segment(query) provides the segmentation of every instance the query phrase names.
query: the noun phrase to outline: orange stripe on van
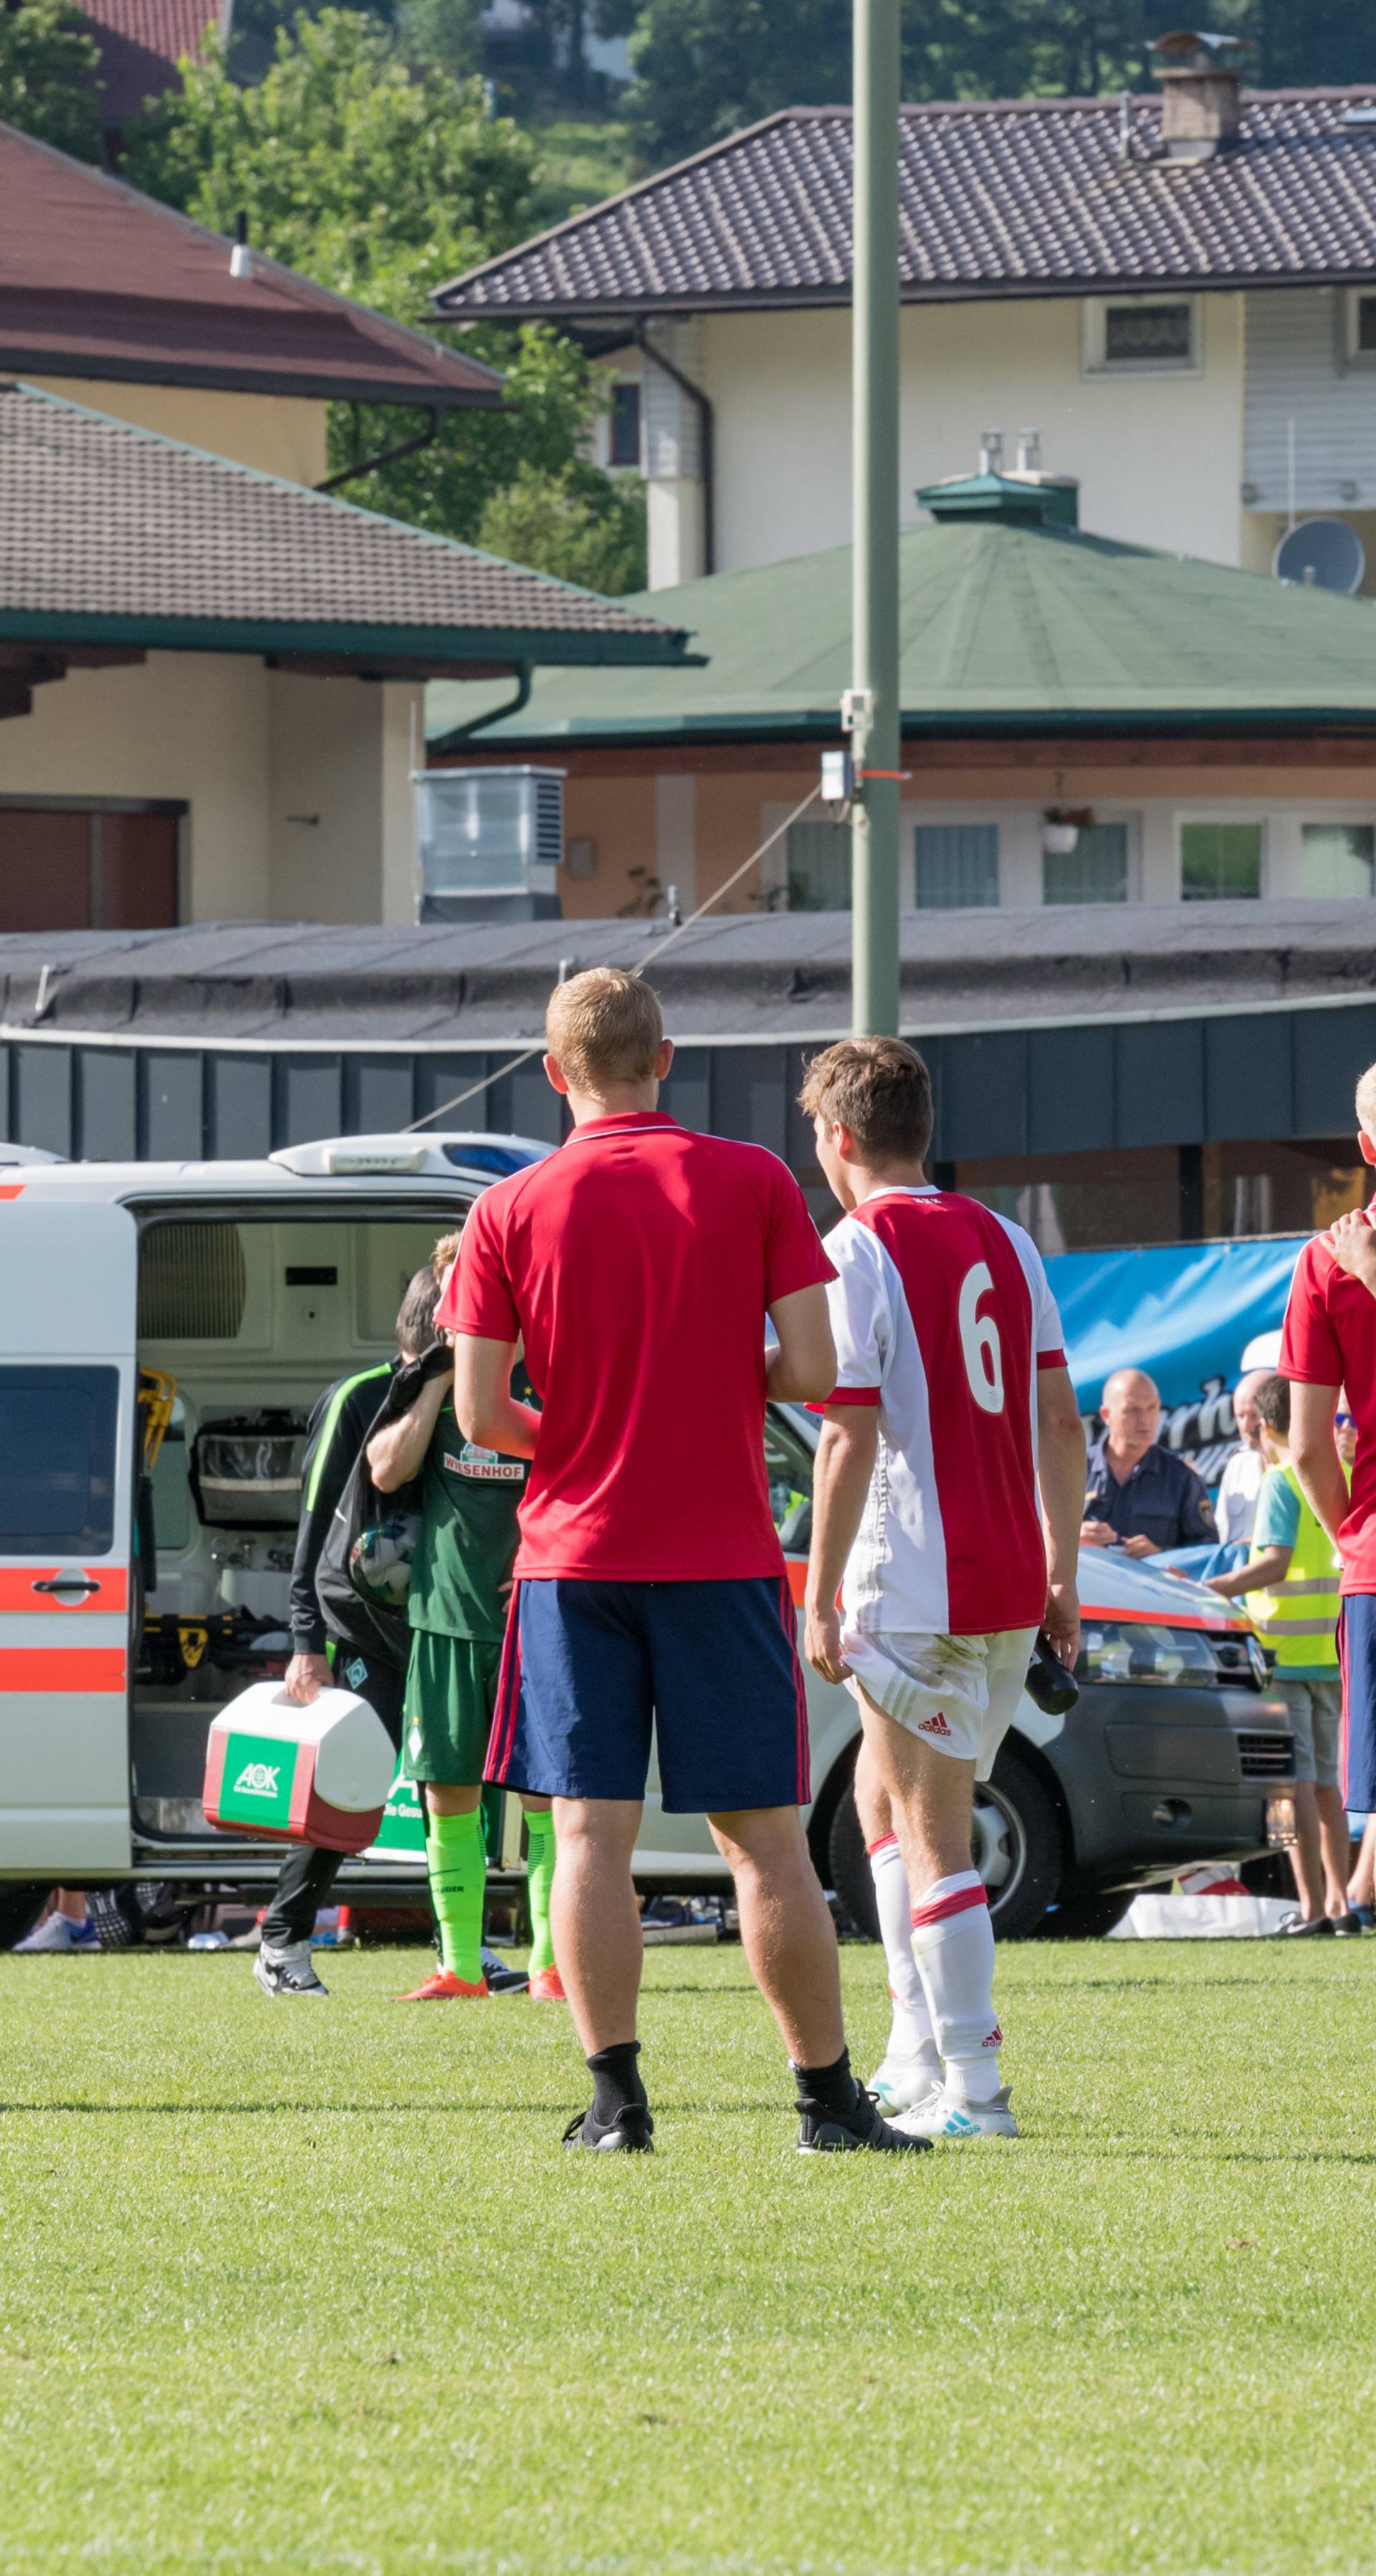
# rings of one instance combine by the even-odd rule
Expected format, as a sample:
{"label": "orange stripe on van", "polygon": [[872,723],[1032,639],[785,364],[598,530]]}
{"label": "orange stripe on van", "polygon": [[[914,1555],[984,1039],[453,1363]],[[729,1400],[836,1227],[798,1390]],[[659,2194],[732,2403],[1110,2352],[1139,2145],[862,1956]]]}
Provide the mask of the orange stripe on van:
{"label": "orange stripe on van", "polygon": [[25,1186],[23,1182],[0,1185],[0,1201],[8,1201],[16,1199],[22,1192]]}
{"label": "orange stripe on van", "polygon": [[83,1567],[80,1571],[99,1584],[99,1590],[84,1594],[57,1595],[36,1590],[35,1586],[71,1568],[37,1564],[30,1567],[0,1567],[0,1613],[55,1613],[68,1618],[81,1612],[104,1614],[123,1614],[129,1604],[129,1576],[127,1566]]}
{"label": "orange stripe on van", "polygon": [[785,1557],[785,1568],[790,1594],[795,1605],[801,1607],[804,1603],[808,1562],[805,1557]]}
{"label": "orange stripe on van", "polygon": [[0,1648],[0,1695],[15,1693],[124,1693],[126,1686],[126,1659],[123,1647],[36,1647]]}

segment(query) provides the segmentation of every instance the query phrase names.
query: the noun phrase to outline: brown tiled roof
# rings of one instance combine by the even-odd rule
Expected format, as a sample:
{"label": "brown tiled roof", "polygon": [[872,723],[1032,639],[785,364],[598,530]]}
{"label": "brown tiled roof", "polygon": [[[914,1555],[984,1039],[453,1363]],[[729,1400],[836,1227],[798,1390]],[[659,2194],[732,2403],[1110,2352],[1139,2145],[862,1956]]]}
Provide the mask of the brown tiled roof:
{"label": "brown tiled roof", "polygon": [[[1122,156],[1116,100],[987,102],[905,107],[901,117],[900,264],[905,301],[950,300],[1132,288],[1292,284],[1376,277],[1376,132],[1343,126],[1344,110],[1376,101],[1374,88],[1244,94],[1239,141],[1197,164],[1161,158],[1159,98],[1131,101],[1129,156]],[[851,125],[847,108],[786,110],[459,278],[436,295],[434,312],[596,320],[646,313],[847,302],[850,293]]]}
{"label": "brown tiled roof", "polygon": [[685,638],[649,615],[341,501],[216,458],[25,386],[0,389],[0,638],[31,644],[102,644],[462,662],[675,660]]}
{"label": "brown tiled roof", "polygon": [[255,253],[252,278],[231,277],[229,242],[116,179],[0,124],[0,369],[21,374],[179,384],[393,403],[491,407],[501,401],[501,379],[491,368],[349,301]]}
{"label": "brown tiled roof", "polygon": [[177,64],[185,57],[195,57],[208,27],[218,23],[219,13],[215,0],[79,0],[82,15],[89,20],[100,51],[101,119],[105,125],[119,125],[137,113],[146,101],[178,85]]}

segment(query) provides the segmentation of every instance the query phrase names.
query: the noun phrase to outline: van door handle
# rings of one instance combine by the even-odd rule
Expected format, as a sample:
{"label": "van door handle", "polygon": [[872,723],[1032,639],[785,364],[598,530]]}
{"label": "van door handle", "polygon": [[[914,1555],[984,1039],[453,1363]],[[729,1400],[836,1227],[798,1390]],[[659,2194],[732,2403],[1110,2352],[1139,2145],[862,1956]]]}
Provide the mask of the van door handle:
{"label": "van door handle", "polygon": [[31,1588],[36,1593],[62,1595],[67,1593],[86,1595],[98,1592],[102,1587],[98,1580],[82,1576],[73,1575],[35,1580]]}

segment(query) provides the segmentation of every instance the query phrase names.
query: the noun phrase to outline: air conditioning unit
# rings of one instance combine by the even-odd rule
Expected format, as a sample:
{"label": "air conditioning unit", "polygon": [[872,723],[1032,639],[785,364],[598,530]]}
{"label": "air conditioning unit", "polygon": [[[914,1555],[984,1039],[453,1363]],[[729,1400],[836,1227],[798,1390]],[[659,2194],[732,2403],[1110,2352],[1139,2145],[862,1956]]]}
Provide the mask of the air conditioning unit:
{"label": "air conditioning unit", "polygon": [[560,917],[557,871],[563,854],[563,771],[525,766],[470,768],[437,768],[413,773],[420,880],[418,918],[423,921],[488,921]]}

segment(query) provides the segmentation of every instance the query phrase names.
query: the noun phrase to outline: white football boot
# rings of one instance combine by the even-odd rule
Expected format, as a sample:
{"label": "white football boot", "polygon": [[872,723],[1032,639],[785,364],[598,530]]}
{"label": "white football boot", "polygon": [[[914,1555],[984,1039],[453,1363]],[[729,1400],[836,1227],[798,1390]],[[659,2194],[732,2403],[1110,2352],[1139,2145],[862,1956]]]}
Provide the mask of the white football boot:
{"label": "white football boot", "polygon": [[890,2046],[881,2064],[869,2080],[867,2088],[874,2095],[883,2114],[891,2120],[896,2113],[908,2113],[925,2104],[940,2087],[942,2079],[941,2061],[924,2050],[912,2055],[904,2055]]}
{"label": "white football boot", "polygon": [[891,2124],[902,2133],[934,2140],[964,2140],[995,2136],[1016,2137],[1020,2134],[1010,2106],[1009,2087],[1004,2087],[987,2102],[976,2104],[957,2099],[943,2086],[937,2087],[921,2104],[895,2118]]}

